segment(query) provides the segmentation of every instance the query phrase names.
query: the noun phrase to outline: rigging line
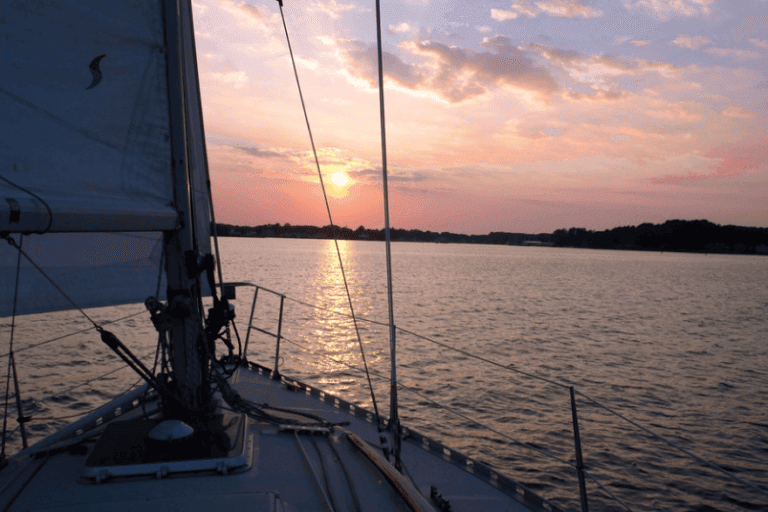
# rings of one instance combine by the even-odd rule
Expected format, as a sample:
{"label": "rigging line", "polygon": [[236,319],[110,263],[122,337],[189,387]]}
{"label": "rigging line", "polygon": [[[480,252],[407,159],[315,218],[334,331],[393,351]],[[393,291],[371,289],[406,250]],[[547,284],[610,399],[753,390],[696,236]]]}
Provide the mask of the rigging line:
{"label": "rigging line", "polygon": [[23,255],[27,261],[31,263],[61,294],[64,298],[88,320],[98,331],[102,328],[84,312],[86,311],[81,308],[64,292],[62,288],[57,285],[42,269],[39,265],[30,258],[15,241],[12,237],[8,236],[5,237],[9,244],[17,249],[21,255]]}
{"label": "rigging line", "polygon": [[[21,252],[17,259],[17,266],[15,280],[14,298],[9,345],[8,374],[6,384],[5,415],[7,419],[9,384],[8,379],[12,370],[14,383],[16,404],[19,425],[22,436],[23,448],[27,448],[27,443],[26,432],[24,426],[24,420],[17,374],[13,349],[15,326],[15,322],[17,310],[19,285],[20,279],[21,257]],[[4,417],[3,436],[3,455],[5,447],[5,439],[6,421]],[[18,247],[20,252],[23,244],[23,235],[19,235],[19,240]],[[13,240],[10,236],[9,239]]]}
{"label": "rigging line", "polygon": [[[494,429],[488,426],[459,413],[450,408],[430,399],[409,386],[400,383],[400,386],[434,405],[460,417],[463,419],[487,429],[496,434],[507,439],[520,446],[533,450],[562,464],[570,466],[577,469],[573,463],[561,459],[545,450],[539,449],[528,444],[517,440]],[[608,489],[593,475],[584,468],[584,473],[603,491],[623,506],[627,510],[632,512],[630,507]],[[346,366],[351,370],[360,372],[361,370],[335,358],[327,354],[321,354],[335,362]],[[302,348],[305,348],[297,342],[284,337],[282,340]],[[387,378],[375,370],[371,372],[375,375],[383,378]]]}
{"label": "rigging line", "polygon": [[[211,184],[207,152],[207,146],[203,137],[202,143],[203,161],[208,199],[208,203],[210,218],[210,225],[209,230],[212,231],[212,236],[214,240],[215,261],[220,284],[223,282],[223,277],[215,217],[212,197]],[[205,133],[205,129],[199,80],[195,80],[195,94],[197,101],[197,108],[200,115],[199,120],[202,135]],[[196,45],[191,45],[191,64],[193,68],[193,72],[195,76],[199,76]],[[192,34],[194,34],[194,17],[190,16],[189,21]],[[191,180],[192,186],[194,192],[194,181]],[[212,289],[210,293],[216,293]]]}
{"label": "rigging line", "polygon": [[323,176],[315,144],[301,87],[298,73],[291,45],[283,10],[283,0],[277,0],[278,2],[294,73],[296,79],[297,87],[308,132],[316,166],[329,220],[334,232],[334,242],[338,258],[347,297],[362,358],[366,373],[375,413],[379,418],[378,408],[374,393],[373,386],[368,371],[368,367],[358,326],[354,311],[353,305],[336,234],[337,230],[337,226],[333,223],[331,212],[323,179]]}
{"label": "rigging line", "polygon": [[[79,387],[84,386],[125,369],[130,367],[129,365],[125,364],[119,367],[108,372],[93,378],[80,383],[69,388],[63,391],[50,396],[46,398],[47,400],[63,395],[67,394]],[[143,357],[145,358],[152,354],[150,353],[146,355]]]}
{"label": "rigging line", "polygon": [[378,77],[382,162],[383,198],[385,230],[387,289],[389,324],[390,358],[391,365],[390,374],[390,426],[393,430],[395,466],[397,470],[401,470],[400,451],[400,442],[398,412],[396,363],[396,333],[394,320],[391,251],[391,235],[389,213],[386,136],[383,65],[382,46],[380,0],[375,1],[376,12]]}
{"label": "rigging line", "polygon": [[8,405],[10,394],[10,365],[11,363],[9,358],[6,380],[5,405],[2,435],[2,443],[0,446],[0,462],[5,461],[5,448],[7,436],[7,427],[8,409]]}
{"label": "rigging line", "polygon": [[156,289],[155,298],[159,298],[163,274],[164,276],[165,251],[161,249],[161,255],[160,260],[158,277]]}
{"label": "rigging line", "polygon": [[[762,494],[768,496],[768,492],[760,487],[750,482],[739,477],[716,464],[692,453],[671,441],[615,411],[587,395],[575,389],[575,393],[582,397],[641,430],[673,447],[698,461],[703,463]],[[569,388],[570,386],[539,376],[522,371],[510,366],[501,364],[463,350],[398,327],[400,331],[410,334],[424,340],[463,354],[501,368],[563,388]]]}
{"label": "rigging line", "polygon": [[[45,398],[48,400],[68,393],[77,388],[88,384],[124,369],[128,368],[130,367],[126,364],[99,376],[76,385],[66,390]],[[81,412],[75,415],[62,417],[36,417],[33,419],[37,421],[44,420],[53,420],[68,419],[72,417],[86,416],[86,415],[90,414],[99,408],[100,406],[92,410],[84,413]],[[125,391],[117,394],[116,397],[124,395],[136,387],[143,379],[140,378],[135,382]],[[151,353],[144,356],[146,359]]]}
{"label": "rigging line", "polygon": [[[9,356],[7,368],[4,417],[2,435],[2,444],[0,448],[0,461],[5,460],[5,451],[7,427],[8,407],[9,403],[11,367],[15,362],[13,355],[13,344],[18,293],[19,276],[20,272],[21,254],[18,254],[17,263],[15,287],[12,319],[9,343]],[[23,235],[20,235],[20,243],[23,243]],[[21,411],[18,412],[19,416],[21,416]],[[19,423],[20,428],[23,423]]]}
{"label": "rigging line", "polygon": [[684,448],[660,435],[615,411],[603,404],[585,394],[575,390],[575,393],[623,420],[631,424],[637,428],[645,432],[653,437],[662,441],[692,458],[708,466],[749,487],[759,493],[768,496],[768,492],[760,487],[730,472],[716,464],[705,459],[689,451]]}
{"label": "rigging line", "polygon": [[[511,441],[515,444],[535,451],[560,463],[576,469],[574,464],[558,457],[545,450],[540,449],[516,439],[493,428],[479,422],[431,399],[407,385],[400,383],[399,386],[413,393],[426,401],[471,423],[484,428],[502,437]],[[362,370],[351,365],[328,354],[320,354],[337,363],[345,366],[353,371],[362,372]],[[286,338],[282,339],[303,349],[301,344]],[[386,380],[386,376],[372,369],[371,373]]]}
{"label": "rigging line", "polygon": [[[328,308],[311,304],[285,295],[285,299],[301,305],[320,310],[351,318],[353,317],[346,313],[338,311]],[[388,323],[369,319],[361,316],[354,317],[358,320],[382,326],[389,326]]]}
{"label": "rigging line", "polygon": [[482,357],[466,351],[438,341],[405,329],[398,327],[397,329],[403,332],[424,340],[463,354],[471,358],[479,360],[506,370],[521,374],[534,379],[540,380],[559,387],[566,389],[570,388],[571,386],[543,377],[520,370],[510,365],[505,365]]}
{"label": "rigging line", "polygon": [[[91,327],[54,338],[35,344],[21,348],[15,351],[16,354],[47,344],[57,341],[79,334],[91,331]],[[119,322],[142,314],[146,312],[146,308],[141,311],[115,320],[103,322],[102,326],[104,326]],[[6,353],[4,354],[0,354],[0,358],[9,357],[11,353]]]}
{"label": "rigging line", "polygon": [[[36,194],[17,184],[0,175],[0,179],[26,193],[30,195],[42,203],[45,207],[47,211],[49,216],[48,223],[44,230],[35,232],[37,234],[43,234],[47,232],[50,228],[52,224],[53,219],[53,215],[52,210],[46,201],[44,200]],[[14,172],[16,172],[16,166],[14,163]]]}
{"label": "rigging line", "polygon": [[586,475],[590,477],[599,488],[601,490],[606,493],[616,501],[622,505],[627,511],[632,512],[631,508],[622,500],[616,496],[608,489],[604,486],[589,472],[587,470],[582,468],[582,470]]}

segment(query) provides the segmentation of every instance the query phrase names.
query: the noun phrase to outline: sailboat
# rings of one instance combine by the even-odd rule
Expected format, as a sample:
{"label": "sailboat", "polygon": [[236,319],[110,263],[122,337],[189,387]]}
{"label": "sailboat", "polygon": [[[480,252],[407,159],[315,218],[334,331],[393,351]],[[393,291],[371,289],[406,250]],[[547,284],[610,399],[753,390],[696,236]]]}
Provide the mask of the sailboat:
{"label": "sailboat", "polygon": [[[5,317],[70,309],[79,311],[107,346],[136,371],[145,383],[15,455],[0,459],[0,510],[192,510],[327,511],[360,510],[463,511],[558,510],[526,487],[424,435],[279,372],[231,354],[217,355],[234,313],[229,303],[234,287],[218,280],[209,229],[213,222],[190,1],[186,0],[69,1],[61,2],[16,2],[2,8],[3,58],[0,100],[3,134],[0,144],[0,188],[5,199],[0,214],[3,272],[0,278],[0,313]],[[143,302],[157,332],[160,361],[157,371],[147,368],[118,337],[88,315],[88,308]],[[16,381],[12,328],[7,382]],[[17,405],[22,436],[26,420]],[[202,300],[209,295],[213,304],[207,312]]]}

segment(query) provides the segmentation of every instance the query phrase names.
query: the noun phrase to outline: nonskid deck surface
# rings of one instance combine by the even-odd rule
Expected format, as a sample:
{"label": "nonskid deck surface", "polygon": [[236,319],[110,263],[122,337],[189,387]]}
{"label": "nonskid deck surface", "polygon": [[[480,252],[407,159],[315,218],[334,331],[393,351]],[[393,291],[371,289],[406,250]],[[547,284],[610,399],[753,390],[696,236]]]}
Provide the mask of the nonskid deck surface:
{"label": "nonskid deck surface", "polygon": [[[319,416],[332,423],[349,423],[330,432],[319,432],[249,420],[245,442],[249,456],[246,464],[234,469],[184,471],[178,468],[155,474],[95,478],[85,465],[94,452],[94,441],[89,441],[73,449],[33,459],[22,454],[0,473],[0,510],[18,511],[41,510],[81,511],[126,510],[176,510],[181,511],[230,509],[255,511],[402,510],[440,510],[429,497],[433,487],[449,502],[453,511],[543,510],[551,507],[539,500],[523,504],[523,490],[510,488],[505,481],[463,464],[461,457],[452,456],[414,434],[403,442],[402,457],[406,478],[394,483],[376,465],[377,454],[367,455],[349,437],[362,439],[371,452],[378,452],[379,434],[370,413],[311,388],[271,379],[263,369],[252,367],[257,371],[241,368],[231,378],[232,387],[246,400]],[[408,488],[415,497],[409,498]]]}

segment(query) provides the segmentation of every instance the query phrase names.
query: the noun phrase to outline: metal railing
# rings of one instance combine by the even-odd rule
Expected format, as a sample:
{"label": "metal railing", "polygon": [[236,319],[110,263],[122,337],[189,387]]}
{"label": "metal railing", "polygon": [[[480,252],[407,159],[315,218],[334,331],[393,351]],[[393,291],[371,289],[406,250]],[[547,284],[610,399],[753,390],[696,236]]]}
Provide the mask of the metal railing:
{"label": "metal railing", "polygon": [[[688,457],[713,469],[764,496],[768,496],[768,491],[697,455],[645,427],[589,396],[577,390],[573,386],[515,368],[511,365],[505,365],[402,328],[397,328],[400,332],[410,335],[487,364],[568,390],[570,399],[575,459],[575,464],[561,459],[547,451],[515,439],[510,436],[435,401],[405,384],[398,384],[403,388],[430,402],[436,406],[512,441],[517,445],[524,447],[571,467],[576,471],[578,478],[581,507],[584,512],[588,511],[588,498],[586,488],[586,476],[600,489],[627,510],[631,511],[630,507],[602,484],[597,478],[586,469],[582,452],[576,401],[577,395],[614,416],[673,448]],[[280,352],[281,340],[301,347],[301,343],[285,338],[282,333],[285,300],[301,305],[351,319],[351,315],[291,298],[286,295],[252,283],[241,282],[227,284],[231,286],[254,287],[254,293],[242,357],[246,358],[251,329],[276,339],[276,344],[273,376],[279,378],[279,369],[281,365]],[[278,325],[277,334],[253,325],[259,289],[280,298]],[[381,326],[389,324],[357,316],[357,320]],[[356,371],[363,371],[327,354],[325,356]],[[382,378],[388,378],[377,371],[370,372]]]}

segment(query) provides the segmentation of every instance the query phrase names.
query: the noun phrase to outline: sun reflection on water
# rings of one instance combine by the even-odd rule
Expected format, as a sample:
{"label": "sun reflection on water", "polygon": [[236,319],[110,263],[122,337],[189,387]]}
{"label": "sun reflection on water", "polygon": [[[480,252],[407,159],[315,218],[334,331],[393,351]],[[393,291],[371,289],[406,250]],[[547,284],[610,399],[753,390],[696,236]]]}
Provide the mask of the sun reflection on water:
{"label": "sun reflection on water", "polygon": [[[315,356],[311,362],[312,370],[320,375],[319,382],[335,391],[342,391],[359,384],[359,378],[350,373],[350,368],[362,368],[362,364],[357,336],[344,283],[344,278],[339,263],[339,255],[343,264],[356,315],[371,311],[370,298],[364,297],[360,291],[364,285],[360,280],[355,258],[357,253],[354,242],[338,240],[339,254],[337,254],[335,243],[330,239],[317,254],[319,259],[314,278],[307,285],[311,303],[325,309],[312,309],[312,326],[305,339],[305,346],[310,354]],[[366,326],[360,325],[361,337],[366,345],[365,334],[369,330]],[[380,358],[376,355],[366,354],[369,363],[374,362]]]}

